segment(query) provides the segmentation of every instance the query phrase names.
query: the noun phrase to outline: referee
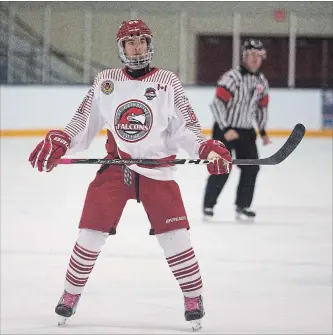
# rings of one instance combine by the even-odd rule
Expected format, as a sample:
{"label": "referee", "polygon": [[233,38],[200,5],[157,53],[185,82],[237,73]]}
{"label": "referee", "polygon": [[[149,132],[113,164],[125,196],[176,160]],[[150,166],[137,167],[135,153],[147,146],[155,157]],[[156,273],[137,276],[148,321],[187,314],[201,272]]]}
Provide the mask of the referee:
{"label": "referee", "polygon": [[[230,152],[234,151],[237,159],[243,159],[258,158],[258,153],[256,143],[256,132],[253,126],[255,120],[264,145],[270,144],[270,140],[265,131],[267,122],[267,109],[269,100],[268,91],[268,83],[265,77],[259,70],[262,64],[262,60],[266,58],[266,51],[261,41],[256,39],[246,39],[242,47],[242,65],[230,70],[222,75],[218,81],[214,99],[210,107],[215,120],[213,128],[213,139],[222,141]],[[259,166],[247,166],[239,166],[241,171],[235,203],[236,207],[236,219],[253,219],[256,214],[250,208],[253,198],[256,179],[259,170]],[[210,220],[213,216],[213,209],[229,175],[211,175],[208,180],[204,197],[204,219]]]}

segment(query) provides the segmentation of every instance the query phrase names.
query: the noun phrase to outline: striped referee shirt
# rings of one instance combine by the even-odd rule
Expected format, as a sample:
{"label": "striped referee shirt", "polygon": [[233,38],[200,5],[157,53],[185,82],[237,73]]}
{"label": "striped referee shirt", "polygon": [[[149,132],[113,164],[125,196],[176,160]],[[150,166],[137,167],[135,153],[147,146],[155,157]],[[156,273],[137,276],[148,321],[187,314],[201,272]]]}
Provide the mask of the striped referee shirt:
{"label": "striped referee shirt", "polygon": [[253,128],[254,121],[256,121],[261,136],[266,135],[267,111],[269,100],[269,89],[268,82],[264,75],[260,72],[252,73],[248,71],[245,67],[241,66],[230,70],[221,76],[217,83],[215,96],[210,106],[212,112],[215,120],[218,124],[221,130],[227,131],[229,129],[234,128],[249,129]]}

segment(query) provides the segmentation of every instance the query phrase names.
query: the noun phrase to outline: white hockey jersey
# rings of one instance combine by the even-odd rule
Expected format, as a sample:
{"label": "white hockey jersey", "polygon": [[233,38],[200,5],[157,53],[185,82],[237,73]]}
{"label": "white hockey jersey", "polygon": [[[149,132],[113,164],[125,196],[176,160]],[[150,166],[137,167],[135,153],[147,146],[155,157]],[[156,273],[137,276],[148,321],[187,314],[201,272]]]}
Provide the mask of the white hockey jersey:
{"label": "white hockey jersey", "polygon": [[[110,129],[117,145],[119,158],[174,159],[180,146],[186,150],[190,158],[198,158],[198,151],[200,144],[206,140],[202,134],[200,125],[186,96],[179,80],[176,75],[172,72],[155,68],[149,73],[142,77],[136,79],[129,76],[124,69],[111,69],[102,71],[97,75],[93,84],[69,124],[65,128],[65,132],[71,137],[71,143],[68,154],[87,149],[96,135],[104,128]],[[149,178],[161,180],[172,180],[175,166],[170,167],[148,168],[130,164],[129,168]]]}

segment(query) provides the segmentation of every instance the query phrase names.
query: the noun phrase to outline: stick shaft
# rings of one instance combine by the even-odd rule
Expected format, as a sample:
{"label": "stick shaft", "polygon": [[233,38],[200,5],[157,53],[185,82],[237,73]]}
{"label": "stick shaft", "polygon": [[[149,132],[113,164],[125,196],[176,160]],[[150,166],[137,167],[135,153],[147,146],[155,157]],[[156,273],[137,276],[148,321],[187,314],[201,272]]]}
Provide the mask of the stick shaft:
{"label": "stick shaft", "polygon": [[[200,159],[178,159],[167,161],[162,161],[151,159],[77,159],[76,158],[70,159],[66,158],[57,160],[57,164],[96,164],[119,165],[126,165],[135,164],[157,166],[185,164],[198,165],[207,165],[214,160]],[[294,128],[290,136],[284,144],[276,153],[269,157],[260,159],[235,159],[231,162],[235,165],[275,165],[280,163],[288,157],[296,148],[303,139],[305,132],[305,127],[301,124],[297,124]]]}

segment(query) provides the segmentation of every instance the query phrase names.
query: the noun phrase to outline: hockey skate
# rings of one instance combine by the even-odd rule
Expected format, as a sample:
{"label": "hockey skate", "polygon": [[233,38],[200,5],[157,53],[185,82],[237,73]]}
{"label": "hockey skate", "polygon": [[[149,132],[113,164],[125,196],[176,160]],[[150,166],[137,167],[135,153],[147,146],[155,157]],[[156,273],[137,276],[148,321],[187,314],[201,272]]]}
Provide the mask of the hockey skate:
{"label": "hockey skate", "polygon": [[185,313],[185,320],[190,322],[192,327],[192,331],[196,331],[202,328],[202,319],[205,314],[203,304],[202,296],[197,296],[199,297],[191,298],[185,297],[184,299]]}
{"label": "hockey skate", "polygon": [[71,294],[66,291],[65,290],[59,301],[55,309],[56,314],[58,314],[58,326],[64,325],[69,317],[73,316],[75,314],[79,300],[81,296],[81,294],[77,294],[75,295]]}
{"label": "hockey skate", "polygon": [[253,221],[256,215],[256,213],[255,212],[248,209],[249,208],[244,208],[238,207],[236,209],[236,220],[241,221]]}
{"label": "hockey skate", "polygon": [[204,208],[203,215],[203,220],[208,222],[212,221],[214,213],[213,210],[213,208]]}

